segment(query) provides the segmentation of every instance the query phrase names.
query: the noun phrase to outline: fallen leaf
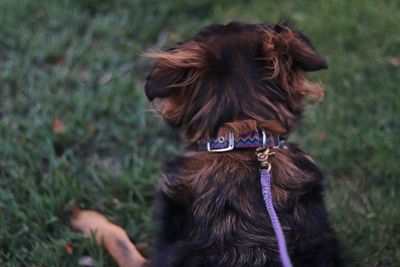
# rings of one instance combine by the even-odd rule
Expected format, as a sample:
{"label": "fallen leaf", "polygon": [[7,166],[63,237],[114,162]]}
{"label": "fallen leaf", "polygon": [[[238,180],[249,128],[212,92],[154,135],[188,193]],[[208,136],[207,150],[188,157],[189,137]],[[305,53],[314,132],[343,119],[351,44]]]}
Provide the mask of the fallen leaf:
{"label": "fallen leaf", "polygon": [[89,122],[86,124],[86,128],[88,132],[92,134],[96,132],[97,129],[96,129],[95,125]]}
{"label": "fallen leaf", "polygon": [[36,16],[39,20],[40,19],[47,17],[47,12],[45,10],[41,9],[36,12]]}
{"label": "fallen leaf", "polygon": [[[118,240],[122,242],[127,249],[125,252],[132,256],[133,258],[137,258],[138,262],[144,263],[145,259],[138,252],[134,247],[128,245],[130,241],[126,233],[123,229],[116,225],[112,223],[103,215],[97,212],[90,210],[80,210],[77,206],[70,215],[70,224],[73,229],[78,231],[82,233],[87,237],[91,237],[96,239],[96,243],[106,248],[110,252],[112,251],[109,244],[110,240],[104,238],[107,236],[112,236],[116,238],[112,240]],[[80,259],[79,265],[90,266],[94,265],[87,265],[92,263],[94,259]],[[119,266],[126,266],[123,264],[123,259],[116,257],[116,262],[117,260]]]}
{"label": "fallen leaf", "polygon": [[64,58],[61,58],[56,61],[56,65],[60,66],[64,66],[65,62]]}
{"label": "fallen leaf", "polygon": [[96,262],[95,261],[92,257],[88,256],[81,256],[83,257],[79,258],[78,263],[79,266],[96,266]]}
{"label": "fallen leaf", "polygon": [[112,73],[110,72],[104,72],[101,76],[98,82],[99,85],[102,86],[106,84],[110,81],[112,77]]}
{"label": "fallen leaf", "polygon": [[73,248],[72,244],[68,243],[65,247],[68,254],[71,255],[73,254]]}
{"label": "fallen leaf", "polygon": [[84,81],[88,81],[90,77],[90,73],[88,69],[87,68],[83,68],[85,69],[82,69],[80,73],[81,77]]}
{"label": "fallen leaf", "polygon": [[390,57],[389,60],[390,64],[392,64],[394,66],[399,66],[400,64],[400,58],[392,57]]}
{"label": "fallen leaf", "polygon": [[318,141],[323,141],[326,137],[326,132],[322,131],[321,131],[317,133],[316,138]]}
{"label": "fallen leaf", "polygon": [[113,198],[112,200],[116,208],[118,209],[122,207],[122,205],[119,199],[117,198]]}
{"label": "fallen leaf", "polygon": [[53,132],[56,134],[61,134],[65,132],[65,129],[64,124],[62,120],[58,118],[55,118],[53,121]]}

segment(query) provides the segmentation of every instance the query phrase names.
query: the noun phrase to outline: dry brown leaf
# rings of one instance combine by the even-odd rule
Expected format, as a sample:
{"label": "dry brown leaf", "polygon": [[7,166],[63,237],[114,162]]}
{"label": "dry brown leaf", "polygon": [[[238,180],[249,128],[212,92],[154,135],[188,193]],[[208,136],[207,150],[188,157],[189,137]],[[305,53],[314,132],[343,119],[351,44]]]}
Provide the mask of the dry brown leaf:
{"label": "dry brown leaf", "polygon": [[110,81],[112,77],[112,73],[110,72],[104,72],[101,76],[98,82],[99,85],[102,86],[106,84]]}
{"label": "dry brown leaf", "polygon": [[73,248],[72,244],[68,243],[65,247],[68,254],[71,255],[73,254]]}
{"label": "dry brown leaf", "polygon": [[322,141],[325,140],[326,136],[326,132],[325,131],[321,131],[317,133],[316,138],[318,141]]}
{"label": "dry brown leaf", "polygon": [[53,121],[53,132],[56,134],[61,134],[65,132],[65,129],[63,121],[59,118],[55,118]]}

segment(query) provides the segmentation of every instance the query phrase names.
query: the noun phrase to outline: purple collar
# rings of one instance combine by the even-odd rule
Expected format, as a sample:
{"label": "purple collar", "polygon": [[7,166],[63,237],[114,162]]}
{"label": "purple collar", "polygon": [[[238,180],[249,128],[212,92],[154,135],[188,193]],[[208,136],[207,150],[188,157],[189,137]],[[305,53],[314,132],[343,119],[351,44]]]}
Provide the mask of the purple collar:
{"label": "purple collar", "polygon": [[217,152],[225,152],[230,151],[236,149],[246,149],[267,148],[271,148],[284,147],[284,140],[278,135],[273,135],[263,130],[261,132],[255,131],[249,134],[245,135],[240,135],[236,137],[234,133],[230,131],[228,132],[228,136],[223,136],[221,135],[215,138],[207,140],[199,141],[198,146],[199,150],[205,150],[212,153]]}

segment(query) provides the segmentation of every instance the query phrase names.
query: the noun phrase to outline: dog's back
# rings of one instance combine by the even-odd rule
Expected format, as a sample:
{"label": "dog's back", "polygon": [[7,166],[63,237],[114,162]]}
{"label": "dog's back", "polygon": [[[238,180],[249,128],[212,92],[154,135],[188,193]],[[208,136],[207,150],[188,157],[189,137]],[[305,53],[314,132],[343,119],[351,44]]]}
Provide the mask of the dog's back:
{"label": "dog's back", "polygon": [[[193,153],[168,163],[167,171],[161,183],[157,201],[157,208],[161,221],[160,243],[154,261],[154,266],[281,266],[273,230],[262,197],[259,181],[258,164],[254,159],[254,151],[225,154],[209,154],[205,152]],[[306,154],[293,145],[286,152],[275,155],[273,174],[274,179],[273,190],[278,214],[284,227],[294,266],[340,266],[337,242],[328,225],[326,213],[322,199],[322,174]]]}

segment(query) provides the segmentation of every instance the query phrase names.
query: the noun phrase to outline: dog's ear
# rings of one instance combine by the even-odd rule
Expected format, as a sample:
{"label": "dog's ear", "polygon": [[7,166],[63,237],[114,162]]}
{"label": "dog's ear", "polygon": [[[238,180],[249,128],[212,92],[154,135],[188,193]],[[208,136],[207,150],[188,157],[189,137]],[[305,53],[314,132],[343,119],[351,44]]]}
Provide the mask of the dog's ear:
{"label": "dog's ear", "polygon": [[305,71],[315,71],[328,68],[327,62],[325,60],[315,49],[310,40],[306,36],[299,32],[295,32],[296,40],[291,45],[291,52],[294,60],[293,64],[298,66]]}
{"label": "dog's ear", "polygon": [[198,71],[204,64],[204,59],[202,51],[204,49],[197,43],[192,41],[187,43],[178,45],[166,51],[145,53],[144,56],[154,59],[156,61],[152,70],[146,79],[145,90],[146,95],[150,101],[154,100],[156,98],[163,98],[171,96],[178,93],[186,86],[194,82],[198,77]]}
{"label": "dog's ear", "polygon": [[315,71],[328,68],[327,63],[323,57],[317,52],[309,38],[300,32],[292,29],[286,25],[277,25],[273,26],[273,33],[278,34],[279,38],[275,38],[281,43],[276,45],[276,47],[281,48],[281,52],[286,52],[289,57],[291,58],[293,67],[297,67],[307,72],[311,71]]}
{"label": "dog's ear", "polygon": [[321,99],[323,95],[323,87],[318,83],[313,83],[307,80],[304,74],[309,71],[314,71],[327,68],[327,64],[320,54],[316,51],[308,38],[299,32],[292,29],[288,26],[284,25],[275,25],[271,26],[263,27],[262,48],[262,58],[264,61],[266,74],[267,78],[278,84],[283,89],[287,92],[288,101],[294,110],[300,110],[304,105],[304,99]]}

